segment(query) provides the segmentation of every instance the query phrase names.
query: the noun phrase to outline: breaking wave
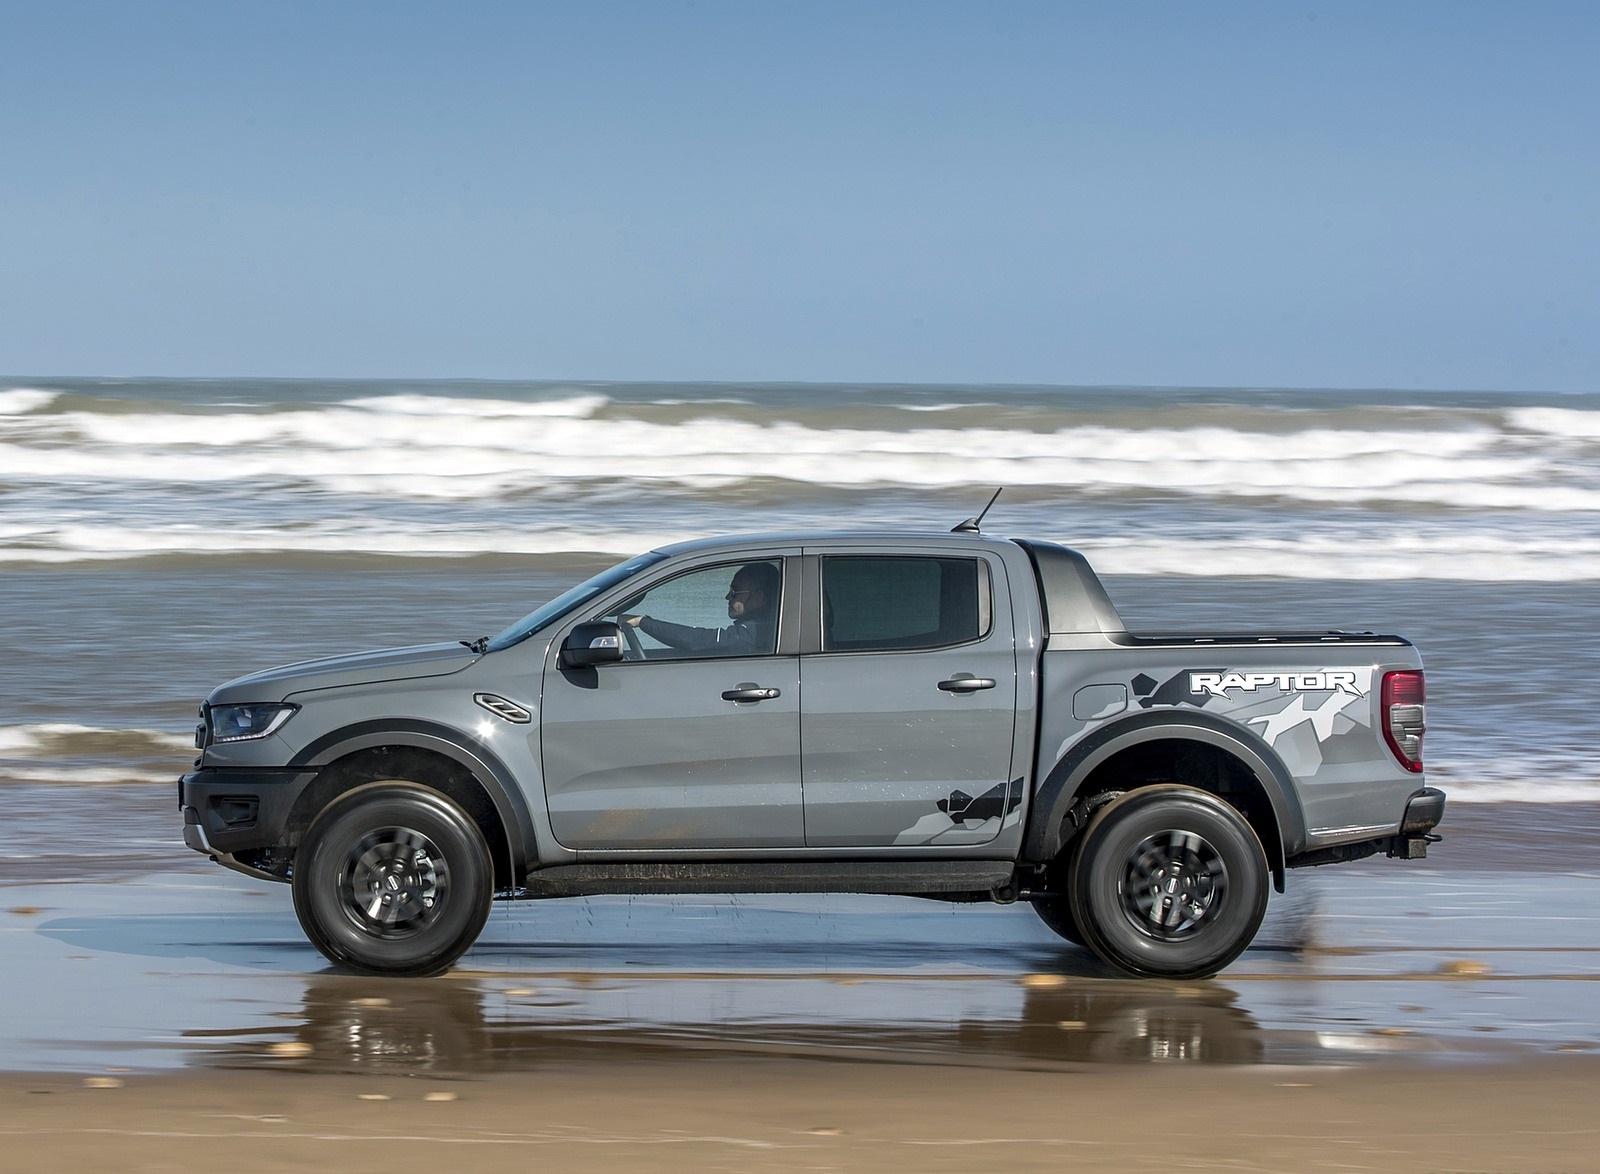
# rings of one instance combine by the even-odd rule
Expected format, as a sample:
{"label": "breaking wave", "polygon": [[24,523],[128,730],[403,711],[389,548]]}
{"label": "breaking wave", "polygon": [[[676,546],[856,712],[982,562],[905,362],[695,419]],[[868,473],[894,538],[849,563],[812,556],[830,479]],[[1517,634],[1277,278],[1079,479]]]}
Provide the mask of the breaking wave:
{"label": "breaking wave", "polygon": [[[1040,524],[1016,528],[1019,535],[1071,545],[1087,554],[1101,574],[1119,575],[1510,582],[1600,581],[1600,538],[1573,539],[1478,533],[1343,535],[1335,533],[1302,537],[1186,538],[1164,536],[1084,538]],[[216,530],[194,523],[175,523],[162,529],[71,524],[46,531],[0,525],[0,565],[106,563],[155,557],[220,556],[365,556],[438,559],[556,555],[579,552],[623,558],[654,548],[703,536],[706,530],[527,526],[519,529],[468,528],[447,524],[395,524],[337,519],[294,527]],[[827,528],[826,519],[818,518],[805,528]]]}
{"label": "breaking wave", "polygon": [[1522,397],[1055,389],[436,384],[196,383],[62,381],[61,386],[0,389],[0,563],[49,563],[224,553],[350,552],[392,557],[579,551],[630,553],[668,537],[741,530],[868,524],[924,526],[1004,485],[1011,490],[995,524],[1096,549],[1121,573],[1174,574],[1203,561],[1209,574],[1563,580],[1600,578],[1600,413],[1587,397]]}
{"label": "breaking wave", "polygon": [[193,732],[180,734],[165,730],[100,728],[69,723],[41,723],[0,727],[0,782],[96,784],[172,783],[193,757]]}

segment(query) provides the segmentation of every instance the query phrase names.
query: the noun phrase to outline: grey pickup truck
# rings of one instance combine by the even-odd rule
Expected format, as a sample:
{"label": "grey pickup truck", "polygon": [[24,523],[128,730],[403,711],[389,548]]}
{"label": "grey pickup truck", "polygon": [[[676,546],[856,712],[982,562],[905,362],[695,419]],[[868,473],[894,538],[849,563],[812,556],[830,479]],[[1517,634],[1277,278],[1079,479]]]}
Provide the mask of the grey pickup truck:
{"label": "grey pickup truck", "polygon": [[1129,975],[1197,979],[1220,971],[1249,945],[1288,869],[1372,856],[1424,857],[1445,796],[1423,784],[1424,680],[1419,653],[1401,637],[1341,632],[1161,636],[1128,632],[1084,556],[1056,544],[987,537],[969,522],[949,533],[834,533],[726,538],[671,545],[629,560],[569,590],[491,638],[345,656],[270,669],[217,687],[201,707],[196,768],[179,782],[185,843],[231,869],[291,884],[295,910],[310,941],[333,963],[368,974],[428,975],[444,971],[475,943],[494,900],[647,893],[851,892],[1031,905],[1049,928]]}

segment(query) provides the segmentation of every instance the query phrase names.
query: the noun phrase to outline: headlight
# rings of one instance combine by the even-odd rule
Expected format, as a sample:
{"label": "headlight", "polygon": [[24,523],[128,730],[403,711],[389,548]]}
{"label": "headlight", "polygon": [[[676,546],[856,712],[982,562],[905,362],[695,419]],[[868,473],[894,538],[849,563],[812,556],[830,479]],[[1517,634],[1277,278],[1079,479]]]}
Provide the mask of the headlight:
{"label": "headlight", "polygon": [[256,704],[213,706],[210,710],[210,721],[213,743],[227,743],[266,737],[277,731],[297,710],[298,706],[287,703],[260,703]]}

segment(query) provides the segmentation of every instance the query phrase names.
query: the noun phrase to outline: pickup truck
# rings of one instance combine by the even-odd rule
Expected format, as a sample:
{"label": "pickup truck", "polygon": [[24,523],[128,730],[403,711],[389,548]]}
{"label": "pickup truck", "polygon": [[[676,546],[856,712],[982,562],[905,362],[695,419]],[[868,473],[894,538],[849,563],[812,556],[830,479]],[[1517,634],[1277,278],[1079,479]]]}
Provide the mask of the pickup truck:
{"label": "pickup truck", "polygon": [[1031,905],[1048,928],[1131,976],[1194,978],[1213,976],[1248,947],[1288,869],[1364,858],[1425,856],[1445,795],[1423,784],[1424,676],[1418,651],[1402,637],[1334,631],[1231,635],[1132,634],[1083,555],[1057,544],[985,536],[971,521],[949,533],[830,533],[709,539],[661,547],[576,585],[493,637],[336,657],[267,670],[218,686],[201,706],[195,769],[179,781],[185,843],[231,869],[289,884],[307,938],[333,963],[365,974],[432,975],[448,969],[479,936],[493,901],[625,893],[850,892]]}

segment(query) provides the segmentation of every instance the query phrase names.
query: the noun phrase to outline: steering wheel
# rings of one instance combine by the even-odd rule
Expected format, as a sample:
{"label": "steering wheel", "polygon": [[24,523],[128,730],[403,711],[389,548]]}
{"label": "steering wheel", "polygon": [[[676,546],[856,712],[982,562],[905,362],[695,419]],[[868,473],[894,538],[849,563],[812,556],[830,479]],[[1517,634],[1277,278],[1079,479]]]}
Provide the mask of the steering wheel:
{"label": "steering wheel", "polygon": [[646,657],[637,628],[623,621],[620,613],[616,619],[628,648],[629,655],[624,659],[643,661]]}

